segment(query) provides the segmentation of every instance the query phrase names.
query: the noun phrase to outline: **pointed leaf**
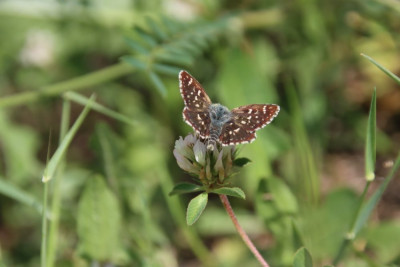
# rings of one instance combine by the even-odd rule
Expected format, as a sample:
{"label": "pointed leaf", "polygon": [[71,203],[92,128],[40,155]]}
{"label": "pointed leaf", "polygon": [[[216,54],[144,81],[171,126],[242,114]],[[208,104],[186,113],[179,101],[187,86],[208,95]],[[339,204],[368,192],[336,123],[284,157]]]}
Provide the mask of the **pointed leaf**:
{"label": "pointed leaf", "polygon": [[399,85],[400,83],[400,78],[384,67],[377,62],[375,60],[368,56],[362,53],[361,52],[361,56],[365,57],[367,59],[381,70],[391,78],[397,82]]}
{"label": "pointed leaf", "polygon": [[94,260],[101,261],[112,261],[114,254],[120,246],[120,236],[121,216],[117,199],[108,187],[101,176],[97,175],[96,176],[89,178],[79,202],[77,220],[77,225],[79,240],[79,249],[81,253]]}
{"label": "pointed leaf", "polygon": [[293,264],[293,267],[312,267],[312,259],[310,254],[306,248],[302,247],[295,253]]}
{"label": "pointed leaf", "polygon": [[376,154],[376,89],[375,87],[373,94],[371,102],[367,128],[366,147],[365,152],[365,173],[367,181],[371,181],[376,177],[374,172],[375,168]]}
{"label": "pointed leaf", "polygon": [[163,27],[159,24],[153,19],[149,17],[147,17],[146,20],[147,20],[147,24],[150,26],[151,30],[152,33],[158,38],[163,41],[167,39],[167,36],[164,29],[160,28]]}
{"label": "pointed leaf", "polygon": [[231,187],[223,187],[214,190],[211,192],[218,194],[222,194],[231,196],[240,198],[245,199],[245,194],[242,189],[241,189],[237,187],[229,188]]}
{"label": "pointed leaf", "polygon": [[173,53],[168,53],[170,52],[166,51],[165,52],[161,54],[161,53],[155,55],[155,57],[159,62],[163,62],[176,65],[188,67],[193,64],[193,58],[190,57],[190,56]]}
{"label": "pointed leaf", "polygon": [[190,193],[199,191],[204,190],[204,187],[196,184],[188,183],[182,183],[175,185],[173,189],[169,194],[169,196],[180,194]]}
{"label": "pointed leaf", "polygon": [[165,97],[167,93],[167,89],[165,87],[163,83],[157,74],[153,72],[149,72],[148,75],[151,82],[163,97]]}
{"label": "pointed leaf", "polygon": [[136,41],[130,38],[125,38],[125,42],[129,45],[129,47],[133,49],[136,53],[141,54],[149,54],[149,50],[144,47]]}
{"label": "pointed leaf", "polygon": [[153,69],[159,73],[168,75],[172,75],[172,76],[176,77],[181,70],[181,68],[178,68],[171,66],[163,64],[153,64]]}
{"label": "pointed leaf", "polygon": [[199,195],[191,200],[189,203],[187,210],[186,219],[188,225],[191,225],[195,223],[198,219],[204,210],[207,204],[208,200],[208,194],[209,193],[205,192]]}
{"label": "pointed leaf", "polygon": [[243,157],[242,158],[238,158],[233,161],[233,165],[235,166],[242,167],[246,165],[251,162],[251,160],[247,158]]}

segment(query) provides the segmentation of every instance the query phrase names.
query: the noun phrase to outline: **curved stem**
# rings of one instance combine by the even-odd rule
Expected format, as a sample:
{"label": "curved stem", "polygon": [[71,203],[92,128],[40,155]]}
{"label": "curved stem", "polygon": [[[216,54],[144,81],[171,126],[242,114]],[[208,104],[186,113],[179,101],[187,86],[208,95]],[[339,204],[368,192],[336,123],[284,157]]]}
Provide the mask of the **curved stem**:
{"label": "curved stem", "polygon": [[133,72],[136,70],[131,66],[126,63],[122,62],[91,73],[87,74],[65,81],[43,87],[41,89],[34,91],[29,91],[13,95],[2,97],[0,99],[0,108],[17,106],[20,105],[24,105],[36,101],[40,99],[44,96],[56,96],[68,91],[73,91],[80,90],[95,86],[114,79],[128,74]]}
{"label": "curved stem", "polygon": [[268,263],[265,260],[261,255],[244,230],[239,223],[230,204],[228,199],[226,195],[220,194],[219,196],[223,204],[233,223],[239,234],[245,243],[254,255],[261,265],[265,267],[269,267]]}

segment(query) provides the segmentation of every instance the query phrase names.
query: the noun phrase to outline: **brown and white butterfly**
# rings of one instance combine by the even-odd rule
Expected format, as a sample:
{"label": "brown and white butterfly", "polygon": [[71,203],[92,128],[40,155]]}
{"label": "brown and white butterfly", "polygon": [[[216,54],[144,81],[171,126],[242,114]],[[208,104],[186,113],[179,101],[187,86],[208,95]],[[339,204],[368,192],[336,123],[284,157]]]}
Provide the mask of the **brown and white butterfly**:
{"label": "brown and white butterfly", "polygon": [[216,142],[220,142],[223,146],[240,144],[245,143],[249,143],[255,140],[256,136],[256,130],[262,128],[271,122],[279,114],[280,106],[273,104],[255,104],[242,106],[231,110],[220,104],[213,104],[199,82],[187,72],[182,70],[179,75],[180,92],[184,101],[185,106],[183,112],[183,119],[188,124],[203,138],[208,140],[207,148],[212,150],[215,146]]}

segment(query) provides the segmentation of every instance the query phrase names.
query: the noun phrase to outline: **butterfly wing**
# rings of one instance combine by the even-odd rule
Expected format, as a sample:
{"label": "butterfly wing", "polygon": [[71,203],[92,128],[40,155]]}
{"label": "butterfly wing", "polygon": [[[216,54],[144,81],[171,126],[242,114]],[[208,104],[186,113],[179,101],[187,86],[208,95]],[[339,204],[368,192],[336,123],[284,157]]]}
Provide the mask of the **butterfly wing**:
{"label": "butterfly wing", "polygon": [[192,111],[185,107],[183,111],[183,118],[185,122],[189,125],[203,138],[205,138],[209,136],[209,126],[211,121],[210,118],[208,111],[204,112]]}
{"label": "butterfly wing", "polygon": [[244,130],[252,132],[264,127],[268,124],[272,122],[272,121],[278,114],[280,110],[280,106],[273,104],[253,104],[239,107],[232,110],[232,114],[234,122],[242,127]]}
{"label": "butterfly wing", "polygon": [[270,104],[253,104],[236,108],[231,111],[232,115],[232,120],[226,123],[223,128],[220,137],[220,142],[224,145],[234,145],[244,143],[249,143],[255,140],[256,136],[255,130],[262,128],[268,124],[276,117],[279,112],[280,108],[278,105]]}
{"label": "butterfly wing", "polygon": [[210,99],[198,81],[186,71],[181,71],[179,74],[179,79],[180,89],[181,95],[184,101],[185,107],[183,111],[183,117],[184,121],[194,129],[200,136],[204,138],[208,137],[209,133],[209,126],[211,121],[208,108],[212,104]]}
{"label": "butterfly wing", "polygon": [[209,106],[211,105],[211,101],[199,82],[195,78],[185,71],[181,71],[179,74],[180,91],[186,107],[192,111],[199,111],[203,112],[207,111]]}
{"label": "butterfly wing", "polygon": [[244,143],[249,143],[255,140],[257,134],[253,131],[247,131],[239,124],[233,119],[228,122],[223,126],[220,137],[219,138],[220,142],[223,146],[234,145]]}

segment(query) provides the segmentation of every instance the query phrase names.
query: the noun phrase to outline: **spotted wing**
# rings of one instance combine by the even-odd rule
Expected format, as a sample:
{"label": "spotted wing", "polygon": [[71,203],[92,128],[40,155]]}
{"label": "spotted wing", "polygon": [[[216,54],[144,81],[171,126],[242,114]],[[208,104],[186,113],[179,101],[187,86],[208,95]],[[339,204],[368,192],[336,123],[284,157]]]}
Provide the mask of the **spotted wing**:
{"label": "spotted wing", "polygon": [[229,121],[223,126],[220,137],[219,136],[220,141],[223,146],[231,145],[235,145],[243,143],[249,143],[255,140],[257,134],[253,131],[246,131],[242,126],[242,125],[236,123],[234,119]]}
{"label": "spotted wing", "polygon": [[192,76],[187,72],[182,70],[179,74],[179,78],[180,92],[185,104],[186,108],[192,111],[196,111],[205,112],[211,104],[211,101],[199,82]]}
{"label": "spotted wing", "polygon": [[274,118],[278,115],[280,108],[278,105],[272,104],[253,104],[239,107],[232,110],[232,114],[234,122],[246,131],[253,132],[259,129],[264,127],[268,124],[271,123]]}
{"label": "spotted wing", "polygon": [[209,126],[211,121],[210,118],[208,111],[204,112],[192,111],[185,107],[183,111],[183,117],[184,121],[194,129],[201,137],[205,138],[209,136]]}

